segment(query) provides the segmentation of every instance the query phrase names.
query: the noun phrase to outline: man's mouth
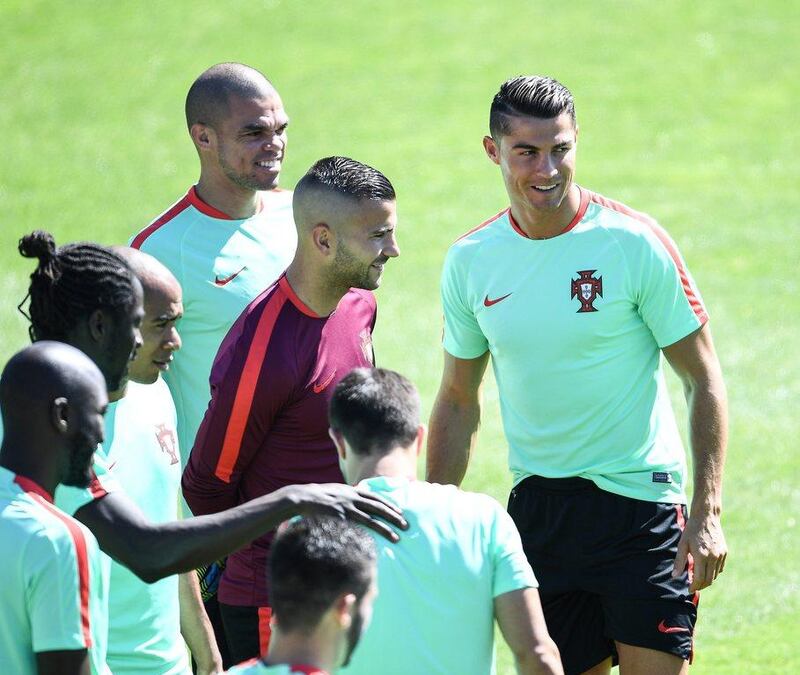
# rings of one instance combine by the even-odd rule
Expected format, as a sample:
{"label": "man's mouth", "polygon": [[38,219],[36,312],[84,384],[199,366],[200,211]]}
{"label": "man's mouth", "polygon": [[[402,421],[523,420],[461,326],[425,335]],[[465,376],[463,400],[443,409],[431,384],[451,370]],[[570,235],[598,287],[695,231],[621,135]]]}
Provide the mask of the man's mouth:
{"label": "man's mouth", "polygon": [[160,370],[164,371],[168,370],[171,362],[172,362],[173,358],[171,355],[169,358],[161,360],[153,360],[153,362]]}
{"label": "man's mouth", "polygon": [[537,191],[542,192],[548,192],[554,190],[558,186],[558,182],[554,184],[533,185],[532,188]]}
{"label": "man's mouth", "polygon": [[280,169],[281,165],[281,159],[272,159],[270,160],[263,160],[256,162],[256,165],[262,168],[269,170],[275,170]]}

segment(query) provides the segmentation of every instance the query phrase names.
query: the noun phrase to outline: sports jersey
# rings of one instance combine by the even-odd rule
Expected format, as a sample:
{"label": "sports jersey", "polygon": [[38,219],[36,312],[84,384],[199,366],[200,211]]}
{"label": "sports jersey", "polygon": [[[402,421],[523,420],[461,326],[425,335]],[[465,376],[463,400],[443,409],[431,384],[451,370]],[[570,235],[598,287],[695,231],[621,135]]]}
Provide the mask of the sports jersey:
{"label": "sports jersey", "polygon": [[38,673],[35,654],[39,652],[88,649],[93,674],[109,673],[105,663],[105,592],[99,567],[99,550],[95,538],[86,527],[53,505],[52,496],[33,481],[0,467],[0,564],[5,574],[0,590],[0,672],[24,675]]}
{"label": "sports jersey", "polygon": [[400,674],[484,675],[494,671],[494,598],[510,591],[538,586],[524,553],[519,535],[510,517],[494,499],[485,495],[460,491],[456,486],[435,484],[398,477],[376,477],[360,482],[359,487],[368,489],[400,507],[410,527],[394,545],[370,531],[378,549],[378,594],[373,607],[372,621],[354,652],[349,666],[339,671],[344,675]]}
{"label": "sports jersey", "polygon": [[[119,489],[119,485],[109,471],[103,455],[102,445],[98,445],[97,450],[94,454],[91,471],[92,479],[86,488],[62,485],[56,486],[54,505],[62,511],[72,516],[83,506],[105,496],[110,492]],[[93,631],[98,637],[96,643],[95,652],[98,663],[105,663],[108,628],[108,592],[111,562],[111,558],[100,550],[98,556],[98,572],[93,583],[96,590],[94,603],[97,609],[93,613],[94,626]],[[3,424],[0,416],[0,444],[3,438]]]}
{"label": "sports jersey", "polygon": [[320,670],[312,666],[279,664],[280,665],[267,665],[259,658],[255,658],[244,662],[233,667],[225,672],[227,673],[241,675],[328,675],[327,671]]}
{"label": "sports jersey", "polygon": [[673,241],[652,218],[582,188],[580,207],[573,221],[559,236],[538,240],[527,238],[507,209],[458,240],[447,253],[442,280],[442,297],[445,317],[444,348],[456,358],[471,359],[489,351],[500,395],[501,414],[509,449],[509,462],[515,484],[532,474],[555,478],[575,476],[590,479],[601,488],[625,496],[650,501],[685,503],[685,455],[663,377],[660,349],[678,341],[708,321],[701,297]]}
{"label": "sports jersey", "polygon": [[[320,318],[296,296],[284,275],[278,281],[255,299],[241,315],[221,345],[210,377],[212,397],[182,479],[184,496],[195,515],[218,512],[287,485],[315,482],[343,482],[335,447],[328,434],[328,406],[334,387],[352,368],[373,365],[372,335],[376,312],[375,298],[370,291],[350,289],[330,316]],[[219,601],[228,605],[267,606],[266,561],[271,535],[265,535],[229,557],[219,588]]]}
{"label": "sports jersey", "polygon": [[[109,449],[106,459],[112,473],[127,495],[153,523],[171,522],[178,518],[179,493],[181,466],[176,432],[175,411],[170,392],[160,377],[156,382],[146,385],[129,382],[125,397],[109,406],[106,416],[106,435],[104,447]],[[186,648],[180,632],[180,617],[178,576],[174,575],[149,584],[144,582],[125,566],[112,560],[110,572],[109,607],[108,665],[115,674],[136,673],[158,673],[162,675],[191,674]]]}
{"label": "sports jersey", "polygon": [[261,193],[261,211],[248,219],[233,219],[202,201],[193,186],[185,196],[130,240],[130,245],[154,256],[174,274],[183,289],[184,314],[179,325],[183,346],[175,355],[169,371],[163,375],[174,397],[178,418],[179,444],[183,453],[182,462],[184,466],[209,400],[208,379],[214,357],[228,330],[249,302],[274,282],[292,260],[297,244],[297,236],[291,209],[292,195],[291,191],[275,190]]}

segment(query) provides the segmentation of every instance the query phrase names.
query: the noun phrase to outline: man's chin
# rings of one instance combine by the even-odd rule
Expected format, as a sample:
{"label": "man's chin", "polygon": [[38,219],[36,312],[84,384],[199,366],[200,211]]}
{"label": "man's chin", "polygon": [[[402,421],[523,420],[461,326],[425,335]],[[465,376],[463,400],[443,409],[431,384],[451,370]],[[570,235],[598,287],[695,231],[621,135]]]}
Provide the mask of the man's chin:
{"label": "man's chin", "polygon": [[60,482],[63,486],[74,487],[82,489],[88,488],[91,483],[93,477],[88,469],[85,475],[68,477]]}

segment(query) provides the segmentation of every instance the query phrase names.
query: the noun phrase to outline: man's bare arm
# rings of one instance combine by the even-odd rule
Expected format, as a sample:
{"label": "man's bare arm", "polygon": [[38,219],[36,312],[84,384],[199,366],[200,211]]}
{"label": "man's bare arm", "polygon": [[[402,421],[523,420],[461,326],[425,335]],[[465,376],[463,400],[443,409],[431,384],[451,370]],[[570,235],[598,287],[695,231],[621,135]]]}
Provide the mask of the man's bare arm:
{"label": "man's bare arm", "polygon": [[181,633],[197,665],[197,675],[215,675],[223,672],[222,659],[217,646],[214,631],[203,604],[198,579],[196,572],[189,572],[179,575],[180,628]]}
{"label": "man's bare arm", "polygon": [[396,508],[373,494],[341,484],[310,484],[288,486],[223,512],[156,525],[150,522],[132,501],[120,493],[113,492],[80,508],[74,515],[94,533],[103,550],[148,583],[173,574],[187,572],[219,559],[244,546],[264,533],[272,530],[288,518],[298,515],[324,514],[345,518],[366,525],[394,542],[399,537],[384,521],[404,529],[407,524]]}
{"label": "man's bare arm", "polygon": [[548,633],[537,589],[525,588],[498,595],[494,600],[494,613],[503,636],[514,656],[517,674],[522,675],[564,675],[558,649]]}
{"label": "man's bare arm", "polygon": [[691,554],[694,561],[694,575],[690,590],[695,591],[710,585],[724,568],[727,552],[727,547],[721,525],[722,495],[722,477],[727,443],[728,421],[726,390],[708,324],[700,329],[664,349],[663,353],[683,383],[688,409],[690,443],[693,460],[694,490],[687,523],[679,544],[674,575],[682,573]]}
{"label": "man's bare arm", "polygon": [[438,483],[460,484],[464,477],[475,441],[480,420],[481,404],[480,400],[481,384],[489,358],[488,352],[474,359],[459,359],[445,352],[442,380],[430,419],[427,449],[427,470],[426,481]]}

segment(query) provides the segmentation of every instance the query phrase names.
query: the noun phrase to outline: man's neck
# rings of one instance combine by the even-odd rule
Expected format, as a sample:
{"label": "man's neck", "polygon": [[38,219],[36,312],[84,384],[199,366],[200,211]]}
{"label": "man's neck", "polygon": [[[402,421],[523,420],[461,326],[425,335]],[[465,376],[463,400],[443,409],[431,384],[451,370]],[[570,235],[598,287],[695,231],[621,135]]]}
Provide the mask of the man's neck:
{"label": "man's neck", "polygon": [[375,477],[404,478],[413,481],[417,478],[416,454],[406,448],[398,447],[388,453],[377,457],[367,456],[358,465],[354,476],[348,476],[350,483],[355,484],[363,480]]}
{"label": "man's neck", "polygon": [[341,288],[330,285],[320,273],[319,265],[314,261],[308,260],[299,249],[294,259],[286,271],[286,279],[292,289],[304,304],[320,317],[327,317],[335,310],[343,296],[348,292],[349,288]]}
{"label": "man's neck", "polygon": [[580,190],[577,185],[572,184],[568,193],[564,198],[558,208],[551,210],[545,210],[533,208],[527,202],[511,200],[511,214],[519,227],[530,239],[545,239],[557,236],[567,228],[574,218],[580,208],[581,196]]}
{"label": "man's neck", "polygon": [[205,203],[235,220],[250,218],[258,212],[260,201],[259,192],[234,185],[227,178],[223,180],[215,179],[201,174],[195,189],[198,196]]}
{"label": "man's neck", "polygon": [[335,656],[335,650],[329,646],[325,647],[316,640],[314,635],[310,636],[287,634],[278,635],[273,631],[270,642],[268,654],[262,655],[262,661],[268,666],[285,664],[286,665],[306,665],[331,674],[334,670]]}
{"label": "man's neck", "polygon": [[33,459],[28,447],[25,453],[17,452],[11,449],[20,446],[6,435],[3,441],[2,451],[0,451],[0,465],[15,474],[31,480],[53,496],[59,483],[56,468],[46,466],[44,462],[30,461]]}

